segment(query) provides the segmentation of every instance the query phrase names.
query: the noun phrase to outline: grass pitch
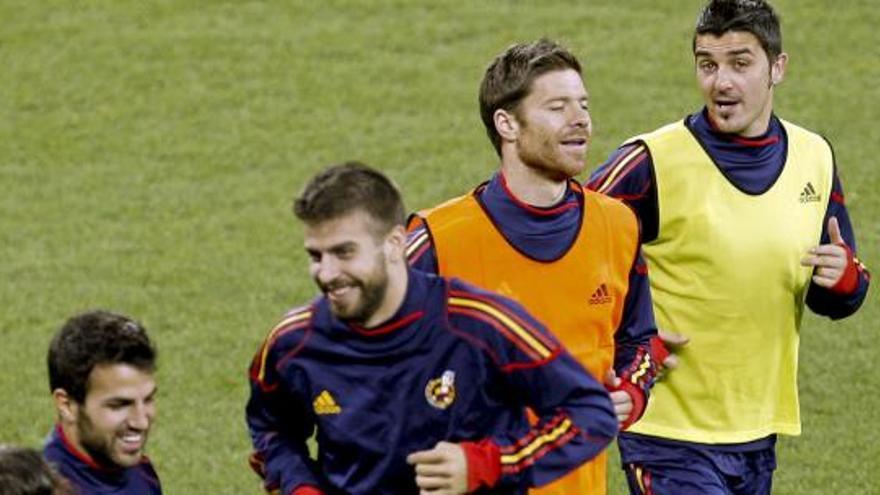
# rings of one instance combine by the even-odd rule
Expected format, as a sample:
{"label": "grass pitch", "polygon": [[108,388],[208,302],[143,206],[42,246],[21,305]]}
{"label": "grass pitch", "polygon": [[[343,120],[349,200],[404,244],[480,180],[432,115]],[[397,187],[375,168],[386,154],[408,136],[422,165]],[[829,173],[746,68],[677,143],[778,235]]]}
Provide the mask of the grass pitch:
{"label": "grass pitch", "polygon": [[[8,0],[0,3],[0,301],[0,402],[0,441],[38,447],[54,421],[45,372],[45,354],[51,334],[68,315],[100,306],[135,315],[150,329],[160,348],[160,414],[149,449],[168,493],[261,494],[257,479],[245,465],[249,446],[243,419],[247,363],[268,328],[285,309],[313,295],[301,246],[301,233],[289,212],[290,200],[310,174],[330,163],[356,158],[382,168],[401,185],[410,209],[429,206],[472,187],[495,170],[495,158],[479,120],[475,96],[483,67],[508,44],[545,35],[566,42],[583,60],[597,134],[588,159],[592,170],[625,138],[683,116],[700,106],[691,66],[690,34],[701,1],[485,2],[330,1],[326,2],[121,1],[31,2]],[[877,10],[871,1],[853,0],[843,6],[829,0],[778,0],[790,66],[776,99],[778,115],[824,134],[833,142],[863,260],[876,270],[880,239],[878,166],[880,132],[870,111],[878,99]],[[808,315],[802,331],[801,385],[804,434],[798,439],[782,438],[774,493],[868,493],[877,489],[872,472],[880,455],[875,371],[877,299],[872,296],[857,316],[835,324]],[[612,466],[611,493],[625,493],[621,473]]]}

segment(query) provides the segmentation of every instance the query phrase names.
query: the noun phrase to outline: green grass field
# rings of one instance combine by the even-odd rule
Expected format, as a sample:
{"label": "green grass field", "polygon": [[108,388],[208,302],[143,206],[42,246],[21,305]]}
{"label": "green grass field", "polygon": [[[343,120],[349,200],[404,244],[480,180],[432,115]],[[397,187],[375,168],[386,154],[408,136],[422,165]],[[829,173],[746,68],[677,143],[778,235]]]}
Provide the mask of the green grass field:
{"label": "green grass field", "polygon": [[[495,157],[479,121],[475,96],[483,67],[510,43],[546,35],[566,42],[584,60],[596,132],[588,169],[596,167],[624,138],[678,118],[700,107],[689,52],[698,0],[414,2],[388,0],[368,2],[159,1],[147,2],[2,0],[0,10],[0,441],[38,447],[54,421],[45,372],[45,353],[51,335],[69,314],[99,306],[135,315],[147,325],[160,347],[160,414],[149,447],[168,494],[256,494],[262,491],[246,464],[249,443],[243,419],[248,361],[267,330],[285,309],[313,295],[301,246],[301,233],[289,211],[290,201],[308,175],[330,163],[356,158],[382,168],[401,185],[410,209],[425,207],[470,188],[494,171]],[[778,0],[790,64],[776,101],[779,115],[825,134],[833,142],[863,260],[876,270],[880,242],[879,135],[875,114],[880,82],[876,1]],[[781,441],[774,494],[880,494],[875,475],[880,454],[877,372],[877,297],[872,294],[857,316],[836,324],[808,315],[802,331],[801,382],[804,435]],[[617,465],[611,471],[612,494],[625,493]]]}

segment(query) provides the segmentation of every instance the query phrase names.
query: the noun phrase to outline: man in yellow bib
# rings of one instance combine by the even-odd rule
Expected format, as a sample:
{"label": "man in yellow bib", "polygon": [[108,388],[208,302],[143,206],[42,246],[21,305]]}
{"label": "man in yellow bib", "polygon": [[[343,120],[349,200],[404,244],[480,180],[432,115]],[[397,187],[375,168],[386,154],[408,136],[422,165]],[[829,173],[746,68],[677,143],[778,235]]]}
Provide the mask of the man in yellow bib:
{"label": "man in yellow bib", "polygon": [[799,435],[800,429],[797,383],[798,334],[805,302],[816,313],[835,319],[854,314],[866,296],[870,276],[854,255],[855,241],[830,145],[820,136],[776,117],[771,110],[774,88],[782,81],[788,57],[782,50],[778,17],[764,0],[712,0],[702,9],[693,38],[696,78],[706,105],[700,112],[626,142],[591,177],[588,188],[623,199],[635,209],[643,225],[643,248],[651,274],[651,287],[659,326],[686,334],[691,342],[679,353],[677,370],[656,386],[643,418],[618,440],[632,494],[683,495],[770,494],[774,468],[776,434]]}
{"label": "man in yellow bib", "polygon": [[[512,46],[494,59],[485,72],[479,95],[481,117],[501,162],[498,173],[469,193],[412,217],[407,252],[410,263],[418,269],[458,277],[515,299],[544,322],[578,360],[609,389],[622,429],[639,419],[662,356],[652,356],[649,341],[656,334],[645,267],[639,251],[638,226],[635,216],[623,203],[583,189],[572,177],[583,171],[592,128],[580,63],[566,48],[546,39]],[[529,493],[571,495],[606,494],[606,459],[604,454],[561,479]]]}

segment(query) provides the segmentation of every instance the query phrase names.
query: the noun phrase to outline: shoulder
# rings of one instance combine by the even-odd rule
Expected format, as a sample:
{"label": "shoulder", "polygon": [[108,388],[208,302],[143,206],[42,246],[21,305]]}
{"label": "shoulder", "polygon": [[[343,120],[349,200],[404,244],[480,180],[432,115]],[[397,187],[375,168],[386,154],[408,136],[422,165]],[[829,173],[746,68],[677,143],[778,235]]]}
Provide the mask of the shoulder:
{"label": "shoulder", "polygon": [[72,455],[64,449],[64,448],[56,438],[54,438],[44,446],[42,454],[47,463],[63,477],[76,487],[81,488],[82,480],[82,473],[79,471],[85,466],[81,463],[77,463]]}
{"label": "shoulder", "polygon": [[276,366],[278,361],[282,356],[286,358],[293,357],[303,348],[309,339],[318,305],[315,301],[311,304],[297,307],[287,312],[283,318],[271,328],[252,360],[249,373],[252,380],[265,386],[272,369]]}
{"label": "shoulder", "polygon": [[86,464],[75,456],[75,454],[66,448],[60,432],[60,427],[56,425],[47,439],[43,449],[43,457],[59,470],[66,477],[76,476],[77,472],[77,464]]}
{"label": "shoulder", "polygon": [[43,457],[48,460],[55,463],[61,462],[63,455],[63,451],[56,433],[53,428],[43,447]]}
{"label": "shoulder", "polygon": [[310,304],[296,307],[288,311],[270,330],[264,340],[264,346],[276,349],[283,349],[300,343],[306,338],[307,332],[303,331],[311,328],[318,306],[318,300]]}
{"label": "shoulder", "polygon": [[433,249],[433,240],[429,229],[424,219],[416,214],[411,215],[407,223],[407,235],[405,253],[406,259],[410,266],[430,272],[436,272],[436,262],[425,254]]}
{"label": "shoulder", "polygon": [[144,485],[145,484],[149,494],[161,494],[161,486],[158,475],[151,461],[145,456],[139,464],[132,469],[137,476],[136,482],[140,485]]}
{"label": "shoulder", "polygon": [[682,119],[672,122],[666,124],[649,132],[638,135],[631,138],[627,141],[631,143],[640,142],[650,145],[655,142],[670,139],[676,139],[683,135],[691,135],[687,122],[691,115]]}
{"label": "shoulder", "polygon": [[650,181],[651,177],[651,168],[650,151],[643,141],[639,140],[625,143],[612,154],[607,161],[591,174],[586,184],[587,189],[604,194],[613,194],[623,189],[627,192],[635,192],[641,188],[643,182]]}
{"label": "shoulder", "polygon": [[434,229],[447,223],[452,220],[459,222],[462,218],[466,218],[466,214],[470,211],[474,211],[479,210],[479,205],[474,195],[475,190],[468,193],[448,200],[434,207],[422,210],[410,217],[410,229],[414,224],[417,217],[423,225],[427,224],[429,228]]}
{"label": "shoulder", "polygon": [[779,121],[784,131],[790,138],[792,134],[798,135],[797,136],[809,139],[827,142],[827,139],[821,134],[784,119],[778,118]]}
{"label": "shoulder", "polygon": [[830,141],[823,135],[782,119],[778,119],[782,126],[784,138],[787,140],[789,147],[800,149],[806,156],[820,157],[824,158],[825,164],[833,169],[835,165],[834,149]]}

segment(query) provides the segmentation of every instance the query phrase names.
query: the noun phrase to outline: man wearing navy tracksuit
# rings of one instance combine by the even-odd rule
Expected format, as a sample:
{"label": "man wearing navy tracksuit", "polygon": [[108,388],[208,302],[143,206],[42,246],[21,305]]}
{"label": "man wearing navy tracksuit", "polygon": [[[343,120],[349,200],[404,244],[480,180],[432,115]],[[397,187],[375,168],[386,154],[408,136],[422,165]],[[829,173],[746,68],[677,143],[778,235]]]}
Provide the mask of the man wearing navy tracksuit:
{"label": "man wearing navy tracksuit", "polygon": [[[404,209],[398,192],[386,177],[360,164],[350,163],[333,167],[313,178],[295,204],[295,212],[305,225],[305,248],[311,258],[311,273],[323,294],[308,305],[293,310],[271,331],[251,364],[247,420],[255,450],[251,463],[264,478],[267,489],[298,495],[348,493],[525,493],[527,487],[546,484],[600,453],[616,434],[616,419],[607,393],[540,324],[513,301],[454,279],[446,279],[408,269],[405,257]],[[306,441],[317,427],[318,459],[310,457]],[[523,412],[528,405],[540,419],[532,427]]]}

